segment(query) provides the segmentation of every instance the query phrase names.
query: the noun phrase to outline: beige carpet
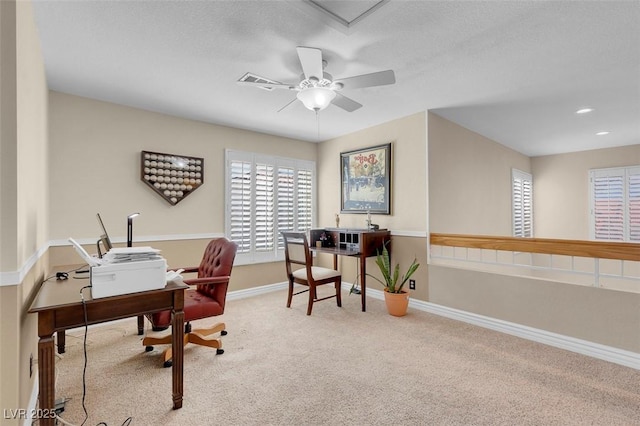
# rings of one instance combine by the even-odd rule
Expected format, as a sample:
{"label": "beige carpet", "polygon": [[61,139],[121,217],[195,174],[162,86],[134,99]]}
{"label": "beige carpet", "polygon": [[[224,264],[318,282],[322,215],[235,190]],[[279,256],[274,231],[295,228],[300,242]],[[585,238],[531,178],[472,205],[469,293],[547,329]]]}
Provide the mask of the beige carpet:
{"label": "beige carpet", "polygon": [[[132,425],[425,425],[640,425],[640,371],[598,360],[414,310],[401,319],[387,315],[382,301],[369,298],[367,313],[360,312],[359,297],[343,292],[343,308],[337,308],[333,299],[317,303],[311,317],[307,317],[305,296],[296,296],[291,309],[285,308],[286,292],[279,292],[228,302],[224,317],[229,333],[224,339],[225,354],[216,356],[214,350],[189,344],[185,349],[184,408],[171,410],[171,369],[162,368],[158,350],[146,353],[136,332],[135,319],[89,329],[86,407],[89,413],[88,425],[106,422],[109,426],[120,425],[129,417],[133,417]],[[84,420],[82,405],[83,329],[68,334],[66,355],[57,361],[57,397],[70,398],[62,418],[77,425]]]}

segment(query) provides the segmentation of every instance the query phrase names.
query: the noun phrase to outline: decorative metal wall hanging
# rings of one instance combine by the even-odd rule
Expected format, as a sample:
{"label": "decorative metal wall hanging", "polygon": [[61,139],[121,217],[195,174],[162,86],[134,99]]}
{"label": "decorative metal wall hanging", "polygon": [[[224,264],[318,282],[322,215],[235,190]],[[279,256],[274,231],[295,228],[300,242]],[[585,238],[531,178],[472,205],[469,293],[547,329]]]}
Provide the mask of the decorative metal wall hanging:
{"label": "decorative metal wall hanging", "polygon": [[198,188],[204,183],[204,159],[182,155],[162,153],[146,151],[141,151],[141,179],[167,201],[171,204],[175,205]]}

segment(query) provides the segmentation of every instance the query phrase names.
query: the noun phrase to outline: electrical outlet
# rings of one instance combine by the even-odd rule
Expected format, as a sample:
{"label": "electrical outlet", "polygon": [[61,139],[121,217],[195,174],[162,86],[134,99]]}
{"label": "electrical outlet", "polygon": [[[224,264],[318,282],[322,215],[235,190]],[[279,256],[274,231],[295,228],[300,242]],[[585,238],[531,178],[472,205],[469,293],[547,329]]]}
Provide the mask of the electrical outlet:
{"label": "electrical outlet", "polygon": [[34,360],[32,352],[30,355],[29,368],[29,377],[31,378],[33,374],[33,368]]}
{"label": "electrical outlet", "polygon": [[416,288],[416,284],[414,279],[410,279],[409,282],[409,289],[411,290],[415,290]]}

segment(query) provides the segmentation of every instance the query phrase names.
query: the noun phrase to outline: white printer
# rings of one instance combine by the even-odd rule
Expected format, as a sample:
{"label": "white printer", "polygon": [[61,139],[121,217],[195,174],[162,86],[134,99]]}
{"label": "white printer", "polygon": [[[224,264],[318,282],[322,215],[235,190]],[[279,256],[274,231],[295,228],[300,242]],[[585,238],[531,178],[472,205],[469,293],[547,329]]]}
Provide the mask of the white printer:
{"label": "white printer", "polygon": [[148,247],[113,248],[100,259],[92,257],[73,239],[69,237],[69,240],[81,256],[90,266],[90,278],[92,299],[164,288],[167,281],[167,267],[166,260],[159,254],[159,250]]}

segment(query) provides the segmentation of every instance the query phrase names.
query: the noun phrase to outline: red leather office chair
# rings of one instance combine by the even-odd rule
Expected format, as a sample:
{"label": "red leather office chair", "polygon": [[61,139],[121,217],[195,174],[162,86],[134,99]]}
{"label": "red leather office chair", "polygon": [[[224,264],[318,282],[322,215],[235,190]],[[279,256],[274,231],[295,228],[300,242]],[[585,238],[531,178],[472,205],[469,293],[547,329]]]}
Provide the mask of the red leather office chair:
{"label": "red leather office chair", "polygon": [[[222,335],[227,335],[225,323],[217,323],[209,327],[192,331],[190,321],[224,314],[224,310],[228,285],[237,249],[237,244],[225,238],[220,238],[211,241],[206,248],[201,262],[198,267],[185,267],[183,274],[197,272],[197,278],[183,280],[184,283],[196,287],[185,291],[184,311],[185,321],[185,345],[189,342],[214,348],[217,348],[216,354],[223,354],[221,339],[210,336],[218,332]],[[163,311],[146,315],[154,329],[170,327],[171,323],[171,311]],[[145,336],[143,343],[147,351],[153,350],[153,345],[160,344],[171,344],[171,334],[159,337]],[[164,366],[170,367],[172,354],[170,346],[163,354]]]}
{"label": "red leather office chair", "polygon": [[[311,315],[314,302],[336,297],[337,301],[337,306],[341,308],[341,273],[333,269],[315,266],[313,266],[313,262],[305,233],[282,232],[285,248],[285,258],[286,270],[289,283],[287,305],[288,309],[291,305],[293,295],[309,292],[307,315]],[[335,294],[318,299],[316,289],[318,285],[333,283],[335,287]],[[308,289],[293,293],[294,283],[300,284],[308,287]],[[295,271],[292,266],[296,264],[305,266]]]}

